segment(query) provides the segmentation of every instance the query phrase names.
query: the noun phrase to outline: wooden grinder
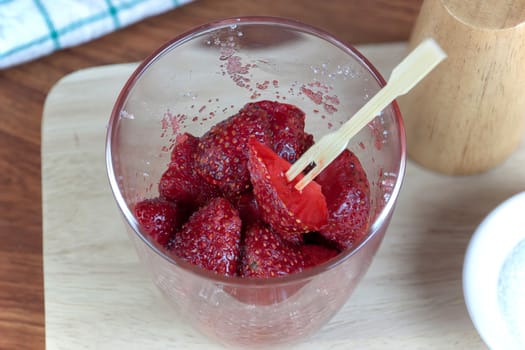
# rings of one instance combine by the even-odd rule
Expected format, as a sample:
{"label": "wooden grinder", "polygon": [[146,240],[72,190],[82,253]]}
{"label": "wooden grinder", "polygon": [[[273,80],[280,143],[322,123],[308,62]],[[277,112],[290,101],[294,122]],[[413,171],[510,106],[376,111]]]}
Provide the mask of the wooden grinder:
{"label": "wooden grinder", "polygon": [[411,50],[426,37],[433,37],[448,54],[448,58],[407,95],[398,100],[406,124],[408,153],[411,158],[425,167],[447,174],[462,175],[482,172],[494,167],[507,158],[519,145],[525,131],[525,22],[525,0],[488,1],[484,0],[425,0],[415,25],[409,46]]}

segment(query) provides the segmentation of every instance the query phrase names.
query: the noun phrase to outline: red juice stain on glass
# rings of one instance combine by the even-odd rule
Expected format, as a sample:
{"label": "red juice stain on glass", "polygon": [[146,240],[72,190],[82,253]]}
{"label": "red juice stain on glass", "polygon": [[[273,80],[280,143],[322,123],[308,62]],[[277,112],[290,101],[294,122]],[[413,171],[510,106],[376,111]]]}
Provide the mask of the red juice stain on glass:
{"label": "red juice stain on glass", "polygon": [[174,115],[168,110],[163,116],[161,120],[161,137],[165,137],[170,129],[171,129],[171,134],[174,135],[178,133],[180,129],[180,124],[187,118],[185,115],[181,114]]}
{"label": "red juice stain on glass", "polygon": [[311,89],[310,89],[303,85],[301,88],[301,92],[304,94],[311,100],[316,104],[319,105],[322,103],[323,95],[323,93],[319,91],[315,92]]}

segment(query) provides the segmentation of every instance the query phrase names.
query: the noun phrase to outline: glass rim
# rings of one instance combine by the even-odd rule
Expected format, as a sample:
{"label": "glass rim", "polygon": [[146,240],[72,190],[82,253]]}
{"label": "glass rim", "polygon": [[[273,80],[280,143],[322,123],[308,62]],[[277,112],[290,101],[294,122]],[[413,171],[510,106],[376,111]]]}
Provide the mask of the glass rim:
{"label": "glass rim", "polygon": [[331,34],[319,28],[297,21],[278,17],[262,16],[242,16],[222,19],[198,26],[183,33],[166,42],[146,57],[134,70],[121,89],[112,110],[108,125],[105,144],[106,170],[112,193],[120,211],[127,223],[138,237],[156,254],[171,264],[207,280],[226,285],[243,288],[247,287],[256,288],[283,286],[308,280],[320,274],[332,270],[359,252],[378,232],[393,210],[400,191],[405,174],[406,162],[406,143],[404,126],[399,107],[395,100],[391,104],[397,128],[397,137],[400,141],[400,154],[399,169],[393,189],[384,206],[366,232],[366,238],[357,245],[347,249],[328,261],[292,274],[273,278],[263,279],[221,275],[192,264],[180,258],[166,254],[146,238],[120,190],[116,177],[112,154],[113,146],[118,128],[120,113],[134,85],[155,61],[171,50],[195,38],[210,32],[234,25],[269,25],[282,27],[314,36],[335,46],[340,49],[360,63],[376,81],[380,88],[386,85],[386,81],[370,61],[353,46],[337,39]]}

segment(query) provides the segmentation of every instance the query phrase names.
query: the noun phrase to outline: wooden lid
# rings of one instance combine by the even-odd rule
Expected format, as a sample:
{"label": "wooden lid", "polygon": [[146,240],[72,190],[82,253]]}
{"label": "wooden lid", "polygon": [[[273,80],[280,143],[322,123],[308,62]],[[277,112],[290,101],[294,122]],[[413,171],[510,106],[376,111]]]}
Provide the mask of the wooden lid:
{"label": "wooden lid", "polygon": [[490,1],[482,0],[441,0],[443,4],[453,17],[462,22],[468,25],[476,28],[491,29],[505,29],[517,26],[525,21],[525,0]]}

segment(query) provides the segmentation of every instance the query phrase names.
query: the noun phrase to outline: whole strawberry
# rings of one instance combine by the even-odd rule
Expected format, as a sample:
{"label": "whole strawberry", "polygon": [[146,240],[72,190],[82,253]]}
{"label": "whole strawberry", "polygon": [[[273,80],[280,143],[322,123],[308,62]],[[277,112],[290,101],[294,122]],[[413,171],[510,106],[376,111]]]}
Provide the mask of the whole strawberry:
{"label": "whole strawberry", "polygon": [[178,230],[186,218],[185,210],[176,204],[166,200],[158,198],[147,199],[137,203],[134,207],[134,213],[137,220],[144,232],[152,238],[156,242],[163,246],[165,246],[172,238],[176,230]]}
{"label": "whole strawberry", "polygon": [[248,139],[253,138],[267,144],[271,144],[271,136],[269,132],[269,125],[267,112],[256,105],[248,104],[236,114],[214,126],[200,138],[196,152],[196,170],[201,177],[209,183],[220,188],[222,193],[230,197],[237,195],[250,188],[250,178],[247,168],[248,153],[247,149]]}
{"label": "whole strawberry", "polygon": [[238,211],[231,205],[229,201],[221,197],[217,197],[209,202],[191,215],[189,219],[183,226],[181,230],[176,233],[171,249],[175,254],[191,263],[211,271],[221,274],[231,276],[236,274],[240,257],[241,221]]}
{"label": "whole strawberry", "polygon": [[194,157],[199,140],[194,136],[188,133],[185,133],[178,136],[173,150],[171,154],[171,161],[167,169],[163,174],[159,183],[159,192],[162,197],[170,200],[183,203],[191,207],[197,207],[204,204],[211,199],[219,195],[218,189],[202,180],[195,170],[195,161]]}
{"label": "whole strawberry", "polygon": [[315,143],[313,135],[305,132],[304,134],[303,143],[303,148],[304,152],[307,150]]}
{"label": "whole strawberry", "polygon": [[270,225],[274,231],[281,235],[284,239],[297,243],[302,241],[302,234],[311,231],[316,231],[327,223],[328,213],[326,201],[319,185],[314,180],[310,183],[300,192],[293,187],[299,179],[288,183],[284,173],[289,169],[290,163],[280,157],[267,146],[255,140],[249,140],[249,156],[248,167],[255,197],[258,205],[260,214],[264,221]]}
{"label": "whole strawberry", "polygon": [[311,244],[305,244],[300,247],[303,258],[305,262],[305,268],[315,266],[325,262],[338,255],[339,251],[333,248],[326,246]]}
{"label": "whole strawberry", "polygon": [[325,169],[318,176],[315,180],[321,185],[328,204],[328,223],[319,230],[321,234],[329,240],[336,242],[342,249],[348,248],[363,238],[367,231],[369,222],[370,202],[370,193],[369,184],[366,174],[357,157],[350,150],[345,150]]}
{"label": "whole strawberry", "polygon": [[294,105],[272,101],[265,100],[252,103],[251,105],[260,107],[265,110],[268,114],[269,121],[272,138],[271,148],[282,158],[291,163],[295,162],[305,150],[305,134],[304,130],[305,124],[305,113]]}
{"label": "whole strawberry", "polygon": [[299,247],[291,244],[285,241],[269,227],[263,224],[254,224],[247,229],[245,233],[240,274],[244,277],[267,278],[282,276],[301,271],[304,267],[304,261]]}

